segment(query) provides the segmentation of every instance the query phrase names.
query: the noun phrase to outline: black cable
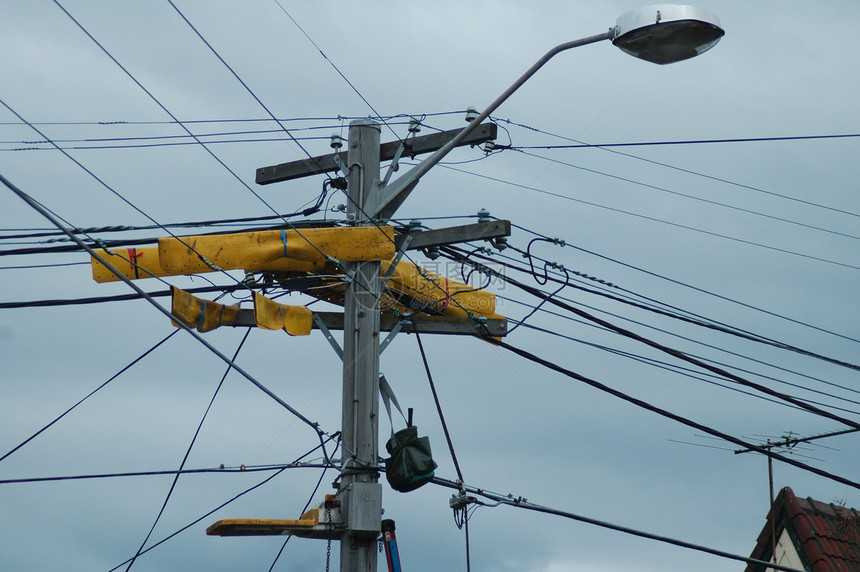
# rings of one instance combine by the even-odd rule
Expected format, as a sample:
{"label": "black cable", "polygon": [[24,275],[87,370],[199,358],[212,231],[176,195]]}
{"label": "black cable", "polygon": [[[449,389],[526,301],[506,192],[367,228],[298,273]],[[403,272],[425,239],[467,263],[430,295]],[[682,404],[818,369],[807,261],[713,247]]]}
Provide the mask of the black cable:
{"label": "black cable", "polygon": [[[761,365],[853,393],[860,393],[860,390],[855,389],[783,367],[697,340],[663,329],[616,314],[583,304],[586,308],[607,314],[613,317],[622,319],[667,335],[711,349]],[[696,356],[703,360],[726,367],[730,367],[736,370],[780,383],[808,389],[804,386],[798,386],[771,376],[730,365],[717,361]],[[606,331],[611,331],[584,320],[580,320],[541,308],[541,311],[557,317]],[[814,390],[808,390],[842,400],[851,401],[827,393]],[[524,306],[529,306],[523,302],[500,296],[501,298]]]}
{"label": "black cable", "polygon": [[461,482],[464,482],[463,475],[457,458],[446,422],[442,411],[441,406],[423,346],[418,329],[413,323],[413,328],[427,376],[430,387],[443,430],[457,475]]}
{"label": "black cable", "polygon": [[[698,316],[696,319],[632,301],[603,292],[571,284],[573,288],[610,299],[628,305],[691,324],[703,327],[751,341],[790,351],[854,370],[860,371],[860,365],[834,358],[808,350],[725,324],[721,322]],[[534,275],[533,268],[529,270],[507,263],[499,262],[486,256],[473,254],[473,256],[492,261],[506,268],[519,271],[527,274]],[[564,282],[545,274],[545,282],[550,280],[557,283],[569,285],[569,279]],[[462,250],[452,247],[447,247],[448,251],[458,251],[462,257]],[[510,245],[508,246],[519,252],[524,252]],[[525,252],[529,257],[531,256],[530,252]]]}
{"label": "black cable", "polygon": [[583,200],[528,185],[516,183],[510,181],[449,166],[442,167],[459,173],[471,175],[480,178],[558,198],[642,219],[710,236],[782,253],[856,270],[860,270],[860,266],[854,265],[798,252],[718,233],[633,212]]}
{"label": "black cable", "polygon": [[[692,543],[598,520],[573,513],[535,504],[522,497],[517,497],[495,493],[477,487],[466,487],[468,492],[493,500],[497,505],[502,504],[531,511],[558,516],[607,529],[664,543],[750,564],[760,564],[768,568],[788,572],[803,572],[805,571],[785,566],[738,555]],[[459,488],[458,484],[435,476],[431,483],[441,486],[454,489]]]}
{"label": "black cable", "polygon": [[[701,374],[696,370],[688,368],[603,345],[579,339],[554,331],[529,324],[522,324],[527,328],[574,342],[655,367],[695,380],[775,404],[780,406],[802,411],[799,407],[715,381],[723,378],[713,373]],[[740,371],[815,393],[821,394],[831,398],[856,404],[860,404],[856,401],[812,389],[747,370],[736,368]],[[824,403],[803,398],[803,402],[822,406],[852,414],[856,414],[856,410],[838,407]],[[725,364],[707,360],[725,367],[730,367]]]}
{"label": "black cable", "polygon": [[[771,316],[851,341],[860,343],[860,339],[853,338],[804,322],[742,302],[668,277],[636,266],[583,248],[564,241],[564,246],[622,266],[697,292],[753,310]],[[512,223],[512,227],[542,238],[550,238],[542,234]]]}
{"label": "black cable", "polygon": [[[746,442],[740,439],[661,408],[612,388],[592,379],[576,373],[526,351],[494,338],[484,337],[488,342],[517,354],[524,358],[576,380],[580,381],[594,388],[619,398],[641,408],[709,434],[742,447],[749,448],[764,455],[854,488],[860,489],[860,483],[848,479],[800,462],[769,450],[765,447]],[[851,424],[855,429],[857,424]]]}
{"label": "black cable", "polygon": [[[126,568],[126,572],[130,570],[151,536],[162,516],[174,491],[180,475],[184,467],[214,402],[226,379],[231,370],[230,366],[228,366],[221,378],[214,392],[193,436],[177,471],[162,505],[149,531],[138,549]],[[235,362],[250,333],[250,329],[248,329],[242,338],[231,360]]]}
{"label": "black cable", "polygon": [[1,462],[51,427],[76,408],[99,391],[136,364],[176,334],[180,330],[175,330],[120,370],[57,417],[39,430],[9,451],[0,458]]}
{"label": "black cable", "polygon": [[[322,437],[325,433],[320,428],[318,423],[312,422],[227,357],[208,342],[194,330],[190,328],[171,312],[160,306],[156,301],[130,280],[117,271],[112,265],[70,231],[66,233],[93,257],[98,260],[123,281],[156,308],[161,313],[175,322],[206,348],[227,364],[231,366],[241,375],[275,401],[315,431],[322,446],[324,442]],[[0,181],[26,203],[60,229],[64,229],[60,221],[45,208],[1,175]]]}
{"label": "black cable", "polygon": [[[298,462],[318,449],[325,451],[325,443],[340,435],[337,433],[298,458],[290,464],[279,469],[272,475],[262,481],[240,493],[183,527],[150,546],[141,552],[140,555],[145,554],[192,527],[241,497],[253,491],[269,482],[289,468],[297,468],[307,466]],[[131,561],[130,557],[107,572],[114,572]],[[324,456],[328,459],[328,454]]]}
{"label": "black cable", "polygon": [[[558,300],[533,287],[520,282],[487,267],[486,272],[492,272],[501,279],[531,294],[587,320],[600,325],[616,333],[649,346],[662,352],[717,374],[740,384],[796,405],[810,412],[839,422],[855,428],[860,428],[860,423],[845,418],[826,411],[790,396],[745,379],[723,369],[709,364],[701,360],[692,357],[680,351],[644,337],[599,318],[585,311]],[[456,253],[453,249],[445,247],[447,251]]]}

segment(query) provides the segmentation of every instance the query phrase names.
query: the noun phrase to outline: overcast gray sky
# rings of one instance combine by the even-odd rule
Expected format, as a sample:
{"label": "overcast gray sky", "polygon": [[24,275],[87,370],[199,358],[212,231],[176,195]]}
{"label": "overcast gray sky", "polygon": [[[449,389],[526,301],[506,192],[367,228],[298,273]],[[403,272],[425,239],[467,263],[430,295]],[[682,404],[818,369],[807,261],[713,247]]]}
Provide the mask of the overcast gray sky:
{"label": "overcast gray sky", "polygon": [[[701,5],[719,15],[727,35],[710,53],[678,64],[660,67],[624,55],[607,42],[560,54],[492,115],[500,124],[499,144],[515,147],[486,156],[480,149],[458,149],[424,178],[396,216],[438,228],[466,223],[482,208],[517,225],[508,242],[524,251],[536,233],[565,241],[565,247],[536,242],[531,252],[577,273],[575,285],[663,304],[845,362],[860,363],[859,140],[855,137],[594,148],[538,148],[547,146],[859,135],[857,38],[860,4],[849,0],[825,2],[712,0]],[[409,117],[423,118],[423,134],[464,126],[464,109],[485,106],[553,45],[606,31],[621,13],[640,6],[630,1],[330,2],[245,1],[125,1],[0,2],[0,173],[73,226],[145,225],[258,216],[299,211],[320,194],[322,176],[262,187],[253,183],[256,168],[329,152],[329,134],[346,133],[351,119],[381,115],[383,142],[406,136]],[[466,483],[581,515],[741,555],[750,554],[768,509],[767,461],[594,389],[476,339],[422,337]],[[186,333],[178,333],[49,429],[0,462],[0,480],[177,469],[226,366]],[[144,300],[81,305],[0,309],[0,456],[4,455],[174,331],[168,320]],[[807,436],[843,429],[846,425],[772,401],[641,345],[594,327],[557,308],[544,307],[519,328],[506,340],[514,346],[684,417],[755,443],[786,433]],[[0,485],[0,570],[110,570],[136,554],[163,504],[173,477],[152,476]],[[551,516],[504,507],[476,509],[470,522],[471,559],[474,570],[543,572],[741,570],[744,564]],[[569,287],[557,296],[616,324],[857,422],[860,376],[851,368],[715,332]],[[283,539],[206,537],[204,528],[222,517],[296,518],[320,477],[318,469],[290,469],[137,559],[133,571],[270,570]],[[318,444],[315,433],[246,380],[231,372],[218,394],[185,468],[289,463]],[[340,362],[318,331],[306,337],[253,329],[236,362],[328,433],[340,429]],[[0,193],[0,303],[129,294],[126,284],[95,284],[83,253],[9,255],[12,249],[44,247],[51,237],[11,238],[51,228],[46,220],[6,189]],[[447,506],[451,490],[431,485],[404,495],[384,486],[385,516],[396,520],[404,571],[465,570],[465,541]],[[414,336],[400,334],[381,357],[381,369],[434,447],[440,477],[456,479]],[[270,473],[183,475],[149,541],[149,547],[266,478]],[[791,486],[797,495],[860,507],[858,489],[776,462],[775,487]],[[826,439],[793,458],[856,482],[859,468],[856,434]],[[325,570],[325,541],[293,539],[274,570]],[[500,313],[519,321],[538,301],[510,285],[494,281]],[[204,335],[221,352],[233,356],[246,330],[224,328]],[[302,146],[297,145],[195,33],[180,12]],[[232,284],[230,275],[168,279],[185,287]],[[164,236],[159,229],[97,236],[105,239]],[[339,220],[343,194],[331,196],[326,217]],[[209,152],[189,139],[171,115],[208,143]],[[498,262],[527,263],[510,250],[492,255]],[[460,267],[435,261],[431,268],[458,278]],[[312,502],[320,503],[335,475],[329,470]],[[152,292],[166,285],[146,279],[138,284]],[[284,301],[303,305],[312,299],[295,293]]]}

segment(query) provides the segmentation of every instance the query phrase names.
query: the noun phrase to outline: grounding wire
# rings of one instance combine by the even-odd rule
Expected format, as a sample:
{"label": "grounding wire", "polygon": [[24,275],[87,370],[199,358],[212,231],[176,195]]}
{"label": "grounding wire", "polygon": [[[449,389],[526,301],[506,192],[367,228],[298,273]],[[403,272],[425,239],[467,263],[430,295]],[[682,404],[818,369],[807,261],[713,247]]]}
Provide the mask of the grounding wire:
{"label": "grounding wire", "polygon": [[690,356],[683,352],[667,346],[604,320],[585,311],[548,295],[538,289],[511,278],[491,269],[486,269],[500,279],[552,304],[557,306],[587,320],[605,327],[616,333],[649,346],[662,352],[722,376],[726,378],[761,392],[794,404],[814,414],[834,420],[854,428],[860,428],[860,423],[842,417],[808,404],[793,397],[745,379],[730,372]]}
{"label": "grounding wire", "polygon": [[491,176],[472,172],[443,164],[444,168],[460,173],[519,188],[597,208],[646,220],[710,236],[782,253],[856,270],[860,270],[860,267],[850,264],[798,252],[723,234],[673,222],[658,218],[576,198],[528,185],[521,184]]}
{"label": "grounding wire", "polygon": [[[144,298],[160,312],[172,320],[207,349],[228,365],[232,367],[242,376],[315,431],[322,445],[324,432],[320,429],[319,424],[311,421],[270,390],[208,342],[202,336],[185,324],[170,311],[164,308],[132,281],[123,275],[98,253],[69,231],[68,235],[93,257],[104,265],[137,293]],[[31,197],[6,179],[3,175],[0,175],[0,181],[26,203],[59,228],[64,228],[59,220]]]}

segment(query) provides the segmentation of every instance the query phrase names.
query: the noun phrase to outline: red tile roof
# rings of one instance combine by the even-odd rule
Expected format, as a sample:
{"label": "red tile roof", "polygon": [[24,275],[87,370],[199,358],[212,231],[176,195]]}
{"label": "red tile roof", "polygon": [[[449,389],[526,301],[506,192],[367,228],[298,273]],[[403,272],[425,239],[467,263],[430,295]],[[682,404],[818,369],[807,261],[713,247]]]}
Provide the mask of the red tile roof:
{"label": "red tile roof", "polygon": [[[808,498],[804,499],[796,497],[791,488],[785,487],[778,494],[751,557],[760,560],[769,561],[772,555],[772,524],[775,513],[777,540],[781,535],[786,529],[807,569],[812,572],[860,572],[860,511]],[[764,566],[749,564],[745,572],[764,572]]]}

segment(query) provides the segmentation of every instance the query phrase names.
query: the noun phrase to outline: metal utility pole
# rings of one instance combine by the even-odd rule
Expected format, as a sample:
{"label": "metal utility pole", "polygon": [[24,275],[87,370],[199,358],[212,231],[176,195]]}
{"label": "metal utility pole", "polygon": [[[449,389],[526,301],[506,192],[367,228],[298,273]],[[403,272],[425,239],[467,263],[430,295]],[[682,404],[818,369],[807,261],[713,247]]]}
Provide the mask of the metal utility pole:
{"label": "metal utility pole", "polygon": [[[346,530],[341,538],[340,568],[342,572],[377,572],[377,538],[380,530],[382,489],[378,477],[379,344],[381,279],[379,261],[345,263],[347,280],[344,313],[343,363],[342,450],[345,464],[341,481],[341,506],[345,508]],[[369,196],[378,191],[380,152],[380,125],[369,120],[353,121],[349,129],[347,161],[348,179],[348,217],[363,225],[372,224],[364,213],[364,206]]]}

